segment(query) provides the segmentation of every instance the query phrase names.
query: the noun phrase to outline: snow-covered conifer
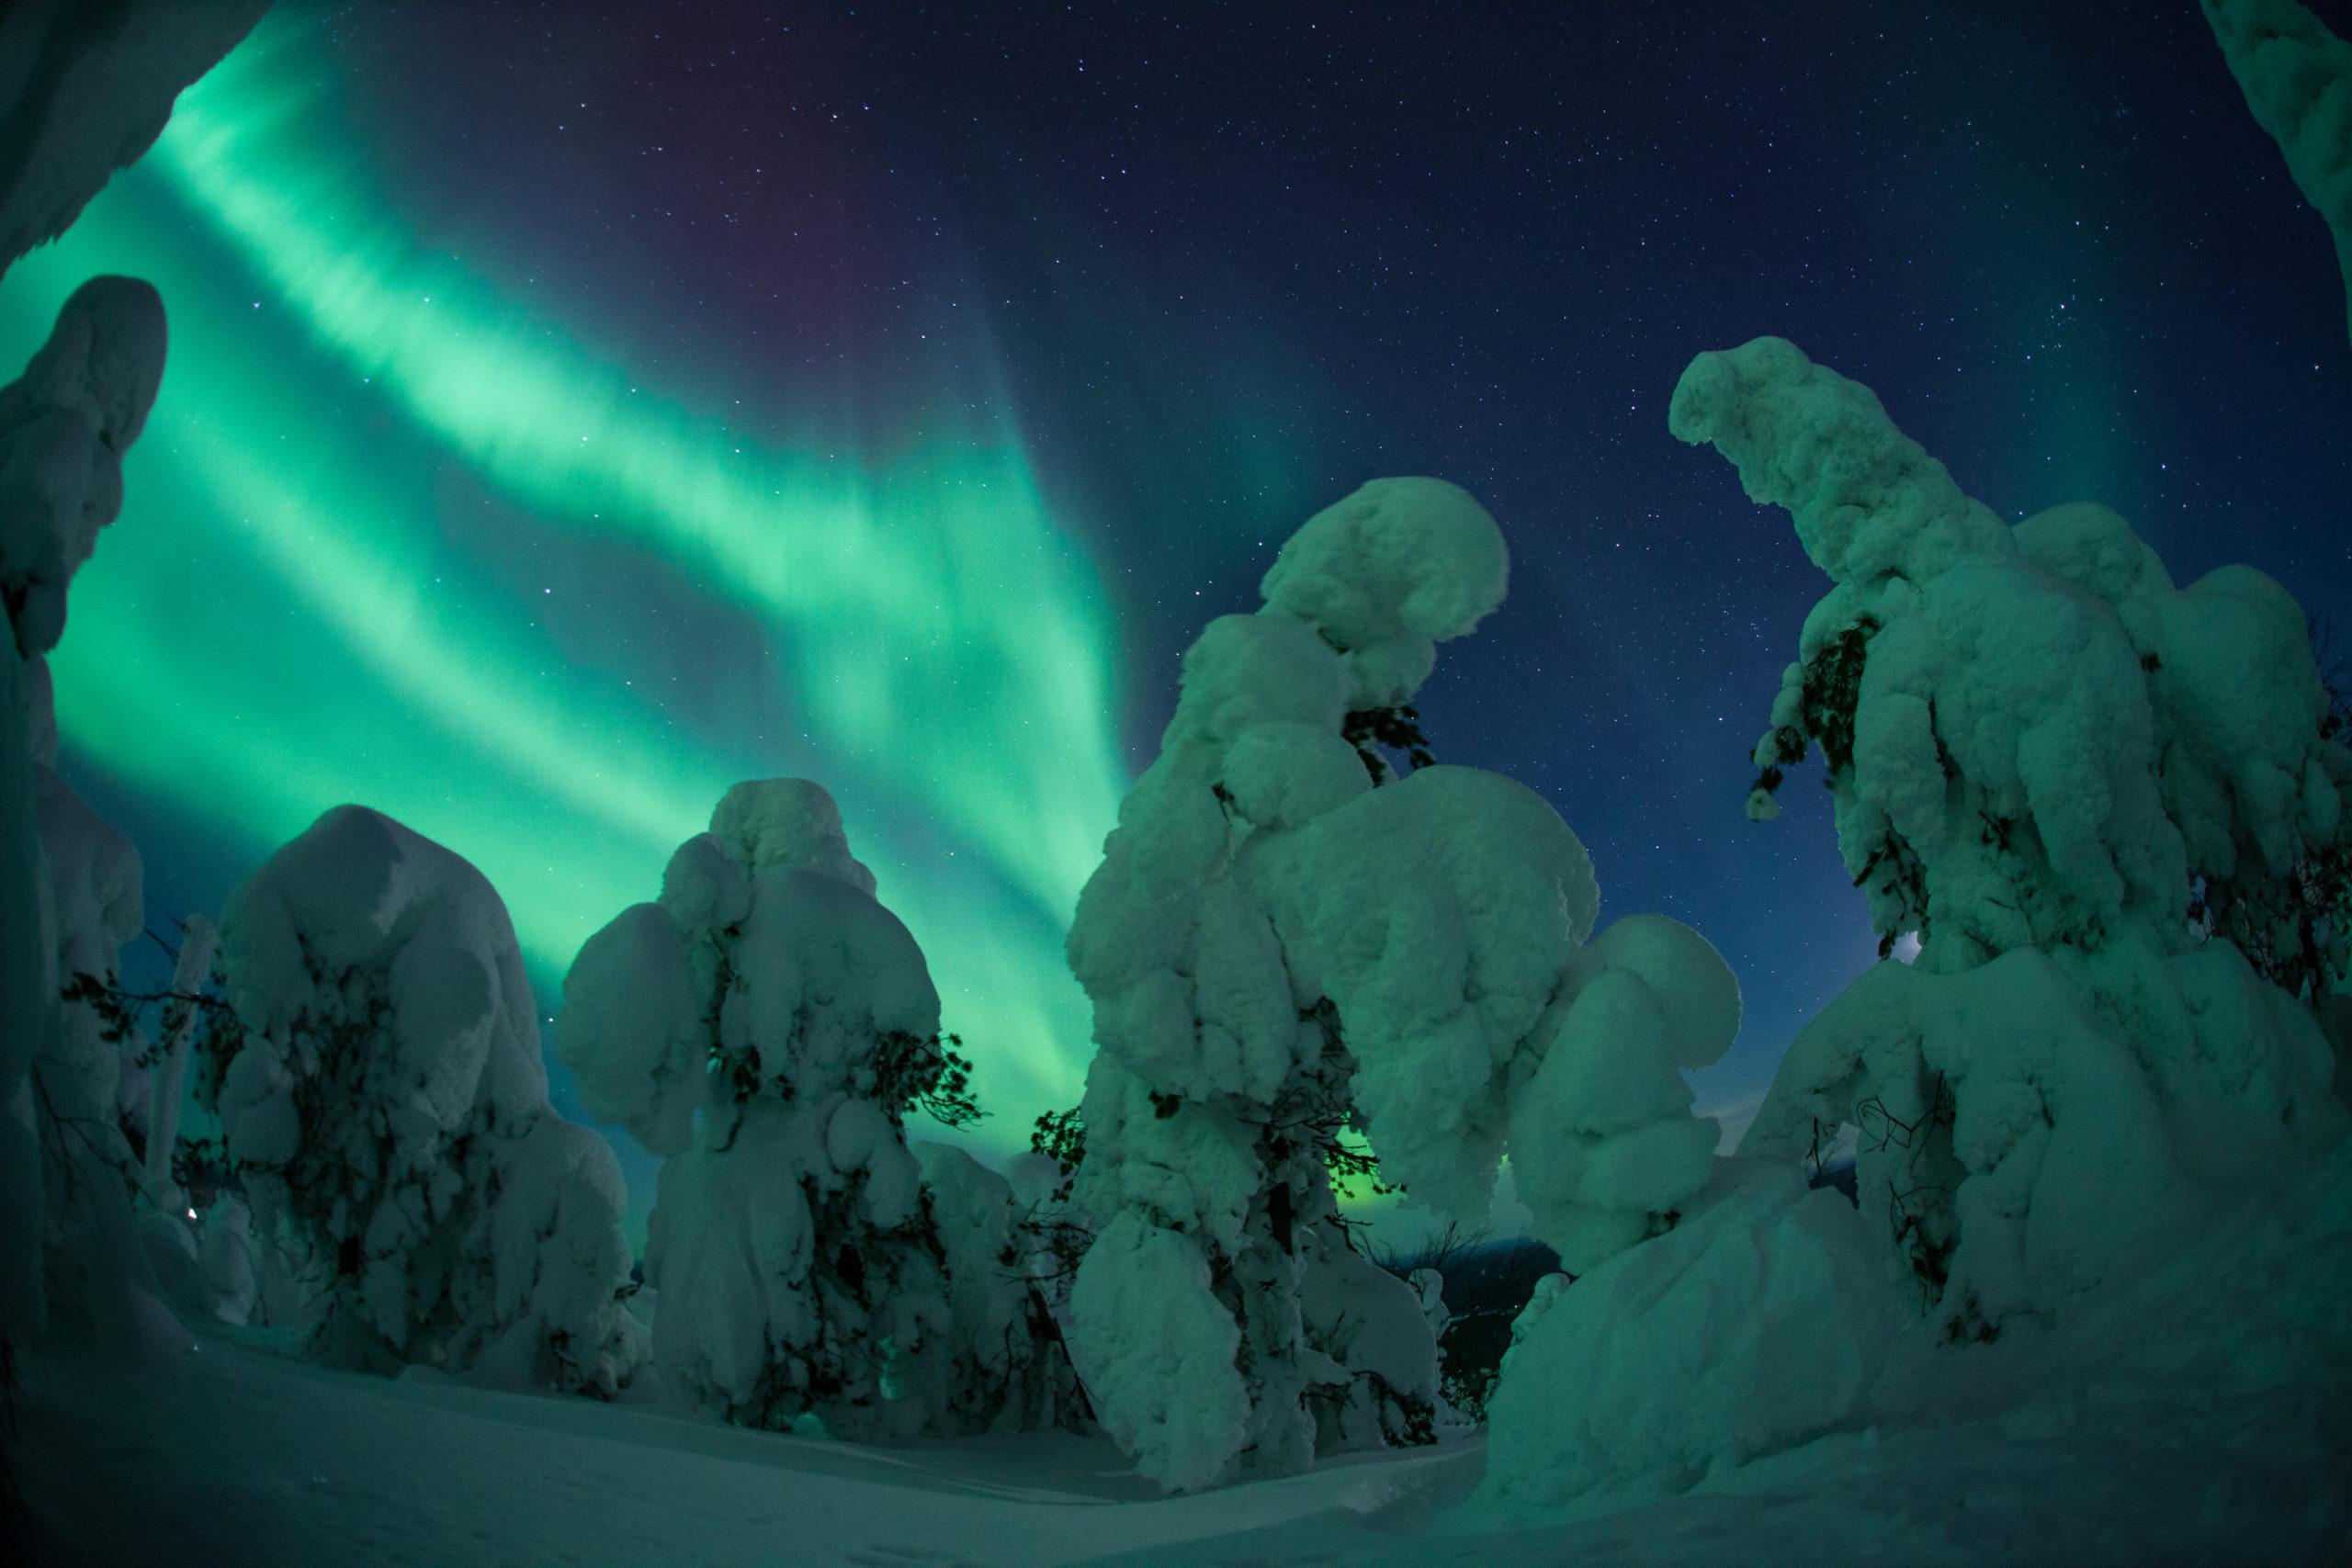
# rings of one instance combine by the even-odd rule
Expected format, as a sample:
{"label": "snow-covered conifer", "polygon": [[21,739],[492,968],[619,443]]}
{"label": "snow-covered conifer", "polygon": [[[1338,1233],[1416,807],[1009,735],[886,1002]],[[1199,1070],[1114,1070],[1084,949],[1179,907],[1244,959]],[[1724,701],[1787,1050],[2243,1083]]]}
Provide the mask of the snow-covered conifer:
{"label": "snow-covered conifer", "polygon": [[1885,1239],[1945,1336],[1990,1337],[2012,1314],[2047,1316],[2221,1203],[2292,1179],[2346,1133],[2327,1049],[2309,1010],[2248,960],[2291,976],[2289,959],[2343,942],[2297,893],[2316,859],[2342,852],[2352,754],[2324,735],[2328,706],[2295,602],[2261,572],[2230,566],[2177,591],[2155,555],[2105,507],[2068,505],[2007,527],[1895,427],[1868,389],[1812,364],[1783,340],[1765,339],[1693,362],[1671,403],[1674,434],[1721,449],[1754,500],[1784,505],[1833,587],[1810,615],[1757,756],[1764,795],[1815,745],[1825,754],[1842,852],[1884,942],[1917,931],[1918,960],[1870,971],[1798,1037],[1744,1147],[1795,1154],[1840,1123],[1859,1127],[1864,1212],[1893,1214]]}
{"label": "snow-covered conifer", "polygon": [[[1280,1474],[1335,1448],[1426,1437],[1436,1395],[1434,1336],[1412,1290],[1349,1252],[1326,1167],[1345,1128],[1369,1139],[1385,1179],[1457,1214],[1482,1213],[1505,1148],[1540,1172],[1539,1234],[1594,1257],[1666,1224],[1706,1172],[1687,1152],[1690,1095],[1674,1070],[1720,1055],[1737,1023],[1737,991],[1711,948],[1679,926],[1685,946],[1638,921],[1585,951],[1599,897],[1585,851],[1549,805],[1523,786],[1476,770],[1429,764],[1410,705],[1441,641],[1469,632],[1503,597],[1507,564],[1500,531],[1470,496],[1435,479],[1373,482],[1302,526],[1263,581],[1264,608],[1213,621],[1185,657],[1182,694],[1158,759],[1128,795],[1070,934],[1070,963],[1096,1007],[1076,1198],[1100,1232],[1075,1281],[1070,1348],[1104,1425],[1164,1486],[1200,1486],[1239,1472]],[[1421,762],[1401,779],[1378,748],[1400,743]]]}
{"label": "snow-covered conifer", "polygon": [[873,874],[851,854],[833,800],[813,782],[786,779],[738,784],[717,807],[709,831],[684,842],[668,863],[659,901],[627,908],[584,945],[566,980],[557,1043],[592,1114],[624,1124],[665,1162],[650,1224],[647,1280],[660,1293],[652,1355],[672,1386],[703,1407],[743,1425],[786,1427],[809,1411],[846,1437],[900,1438],[955,1426],[973,1401],[955,1388],[954,1325],[938,1224],[900,1119],[960,1071],[939,1033],[939,1001],[915,939],[876,898]]}
{"label": "snow-covered conifer", "polygon": [[[161,381],[165,335],[161,299],[147,283],[113,276],[92,279],[67,299],[51,335],[17,381],[0,390],[0,593],[11,635],[0,656],[0,1184],[17,1196],[0,1221],[0,1340],[31,1330],[46,1314],[45,1278],[72,1276],[63,1310],[84,1315],[121,1257],[131,1157],[116,1116],[121,1053],[91,1007],[62,1003],[59,989],[83,973],[102,986],[113,979],[119,947],[141,929],[140,863],[129,842],[96,817],[54,772],[55,727],[44,656],[63,632],[68,583],[121,504],[121,457],[140,433]],[[42,1264],[43,1237],[68,1249]]]}
{"label": "snow-covered conifer", "polygon": [[308,1346],[321,1359],[374,1369],[414,1362],[609,1394],[642,1354],[624,1303],[630,1259],[620,1232],[621,1180],[608,1145],[550,1111],[532,995],[504,906],[481,874],[458,855],[369,809],[341,807],[278,851],[231,897],[220,923],[220,964],[235,1028],[212,1033],[198,1087],[220,1115],[227,1151],[242,1175],[262,1247],[285,1249],[311,1288]]}

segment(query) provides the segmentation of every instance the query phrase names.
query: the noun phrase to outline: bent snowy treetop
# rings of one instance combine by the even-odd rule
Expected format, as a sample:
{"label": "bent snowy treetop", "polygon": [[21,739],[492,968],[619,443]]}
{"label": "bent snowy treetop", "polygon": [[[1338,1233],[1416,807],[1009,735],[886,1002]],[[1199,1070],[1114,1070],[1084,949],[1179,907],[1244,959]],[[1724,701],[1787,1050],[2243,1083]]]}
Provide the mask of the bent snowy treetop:
{"label": "bent snowy treetop", "polygon": [[67,589],[73,575],[90,556],[98,531],[115,519],[122,503],[121,457],[140,433],[160,386],[165,353],[165,324],[161,299],[151,285],[134,278],[102,276],[81,286],[63,304],[51,335],[17,381],[0,390],[0,584],[22,653],[34,656],[54,647],[63,628]]}
{"label": "bent snowy treetop", "polygon": [[1823,1128],[1874,1120],[1860,1157],[1861,1180],[1896,1206],[1890,1246],[1951,1335],[1991,1337],[2014,1314],[2049,1312],[2123,1268],[2134,1247],[2190,1224],[2201,1197],[2286,1180],[2343,1133],[2327,1045],[2298,996],[2317,999],[2345,936],[2316,871],[2339,854],[2352,754],[2334,739],[2301,608],[2252,568],[2225,567],[2178,591],[2154,553],[2108,508],[2075,503],[2006,527],[1894,427],[1873,396],[1774,338],[1694,360],[1674,394],[1672,429],[1732,458],[1751,497],[1783,503],[1834,585],[1812,612],[1756,754],[1762,796],[1816,744],[1824,754],[1842,853],[1884,941],[1917,931],[1918,959],[1867,973],[1796,1039],[1748,1136],[1748,1149],[1802,1155]]}

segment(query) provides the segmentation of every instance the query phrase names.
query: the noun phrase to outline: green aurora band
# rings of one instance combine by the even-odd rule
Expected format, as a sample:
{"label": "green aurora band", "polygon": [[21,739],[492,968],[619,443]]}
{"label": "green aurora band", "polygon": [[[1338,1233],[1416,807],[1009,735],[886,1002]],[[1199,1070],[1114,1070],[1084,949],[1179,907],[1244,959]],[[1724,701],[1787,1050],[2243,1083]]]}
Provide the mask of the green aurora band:
{"label": "green aurora band", "polygon": [[[1000,412],[977,429],[861,441],[815,432],[796,450],[757,448],[712,412],[665,401],[406,231],[322,103],[329,87],[299,29],[270,24],[186,96],[154,151],[112,183],[61,243],[18,261],[0,286],[0,364],[21,366],[74,287],[100,271],[148,276],[164,292],[174,334],[163,395],[127,465],[125,511],[75,584],[67,635],[52,662],[64,745],[188,826],[256,858],[337,802],[363,800],[467,855],[500,888],[543,985],[605,919],[657,889],[662,863],[736,779],[796,772],[833,789],[859,851],[929,954],[947,1013],[978,1066],[991,1145],[1014,1142],[1036,1110],[1074,1100],[1089,1032],[1084,999],[1064,968],[1060,937],[1122,795],[1109,620],[1090,563],[1048,516],[1016,431]],[[712,676],[723,692],[780,688],[788,710],[711,715],[709,703],[660,699],[643,651],[714,629],[766,665]],[[503,508],[605,561],[585,610],[560,604],[470,519]],[[644,581],[684,584],[684,624],[662,623]],[[933,406],[1005,408],[1001,395],[939,397]]]}

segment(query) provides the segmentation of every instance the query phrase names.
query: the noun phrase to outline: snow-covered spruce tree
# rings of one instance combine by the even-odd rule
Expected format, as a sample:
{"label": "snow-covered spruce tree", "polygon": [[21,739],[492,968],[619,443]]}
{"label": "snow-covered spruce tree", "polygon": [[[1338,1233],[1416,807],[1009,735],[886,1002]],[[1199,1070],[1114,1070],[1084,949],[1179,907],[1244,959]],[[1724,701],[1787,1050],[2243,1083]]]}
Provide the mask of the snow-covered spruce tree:
{"label": "snow-covered spruce tree", "polygon": [[620,1231],[622,1179],[608,1145],[550,1110],[532,994],[504,905],[478,870],[454,853],[366,807],[337,807],[274,854],[229,898],[220,923],[220,962],[234,1026],[208,1033],[198,1093],[215,1110],[252,1206],[260,1246],[281,1249],[310,1286],[309,1353],[332,1363],[384,1370],[413,1363],[609,1395],[642,1357],[641,1333],[624,1306],[630,1258]]}
{"label": "snow-covered spruce tree", "polygon": [[586,943],[566,979],[557,1044],[594,1115],[622,1123],[665,1162],[650,1225],[647,1281],[659,1292],[652,1357],[672,1387],[702,1407],[742,1425],[783,1428],[812,1411],[840,1436],[885,1440],[986,1426],[1008,1410],[1037,1407],[1027,1366],[1004,1361],[1005,1340],[989,1303],[965,1303],[998,1345],[959,1344],[938,1222],[901,1123],[907,1111],[929,1103],[951,1122],[969,1119],[961,1064],[939,1032],[939,1001],[916,940],[876,898],[873,874],[850,853],[834,801],[811,781],[783,779],[738,784],[717,806],[709,831],[684,842],[668,863],[659,901],[627,908]]}
{"label": "snow-covered spruce tree", "polygon": [[160,384],[166,340],[161,299],[145,282],[99,276],[74,291],[21,378],[0,390],[0,592],[12,635],[0,657],[0,1185],[14,1196],[0,1219],[0,1340],[17,1339],[44,1321],[51,1285],[61,1317],[87,1320],[126,1259],[133,1158],[117,1118],[122,1056],[92,1008],[62,1002],[60,988],[85,972],[102,985],[114,979],[119,948],[141,929],[141,865],[132,846],[87,809],[54,770],[56,732],[45,656],[63,632],[69,582],[122,503],[121,457],[141,432]]}
{"label": "snow-covered spruce tree", "polygon": [[1426,1437],[1435,1394],[1435,1340],[1412,1289],[1353,1254],[1340,1224],[1325,1160],[1343,1127],[1363,1132],[1385,1178],[1426,1203],[1473,1216],[1483,1211],[1507,1141],[1545,1240],[1585,1259],[1666,1226],[1705,1174],[1714,1133],[1691,1122],[1678,1066],[1713,1059],[1736,1030],[1737,988],[1702,940],[1668,920],[1624,920],[1586,950],[1599,897],[1585,851],[1548,805],[1520,784],[1476,770],[1424,764],[1400,779],[1367,740],[1419,738],[1402,723],[1442,640],[1466,633],[1503,598],[1507,563],[1499,530],[1470,496],[1435,479],[1379,479],[1305,524],[1264,579],[1262,610],[1213,621],[1185,657],[1182,694],[1158,759],[1128,795],[1069,937],[1071,964],[1094,1003],[1098,1054],[1089,1072],[1075,1197],[1097,1230],[1072,1290],[1071,1351],[1103,1425],[1163,1486],[1195,1488],[1238,1472],[1283,1473],[1334,1449]]}
{"label": "snow-covered spruce tree", "polygon": [[1918,961],[1867,972],[1793,1043],[1745,1147],[1796,1155],[1841,1124],[1859,1128],[1862,1206],[1942,1337],[1989,1339],[2015,1314],[2044,1317],[2225,1212],[2291,1186],[2346,1136],[2326,1045],[2306,1008],[2260,974],[2235,940],[2340,945],[2344,933],[2297,925],[2295,886],[2315,858],[2342,853],[2352,754],[2322,734],[2328,708],[2298,605],[2268,577],[2230,566],[2177,591],[2155,555],[2110,510],[2078,503],[2007,527],[1894,425],[1870,392],[1769,337],[1692,363],[1670,406],[1675,434],[1722,450],[1754,499],[1788,507],[1805,549],[1834,584],[1809,616],[1756,759],[1765,771],[1751,807],[1765,815],[1780,772],[1817,746],[1825,757],[1842,852],[1884,941],[1917,931]]}

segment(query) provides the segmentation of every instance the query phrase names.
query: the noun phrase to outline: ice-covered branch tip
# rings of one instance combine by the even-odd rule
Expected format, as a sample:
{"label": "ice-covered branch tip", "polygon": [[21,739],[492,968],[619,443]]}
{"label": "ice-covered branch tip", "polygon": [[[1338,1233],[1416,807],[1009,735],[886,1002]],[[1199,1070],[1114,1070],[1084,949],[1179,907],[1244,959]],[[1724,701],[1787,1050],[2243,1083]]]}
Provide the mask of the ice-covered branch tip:
{"label": "ice-covered branch tip", "polygon": [[1990,511],[1961,491],[1942,464],[1897,429],[1870,389],[1814,363],[1788,341],[1768,335],[1731,350],[1701,354],[1685,371],[1670,400],[1669,430],[1686,444],[1713,444],[1736,468],[1751,500],[1789,509],[1807,555],[1837,581],[1866,583],[1894,574],[1921,581],[1939,573],[1963,553],[2007,548],[2006,529]]}
{"label": "ice-covered branch tip", "polygon": [[98,531],[115,519],[122,503],[121,457],[140,434],[160,386],[165,350],[164,315],[160,297],[151,284],[124,276],[99,276],[85,283],[66,300],[49,338],[19,379],[0,390],[0,589],[22,653],[36,656],[54,647],[62,632],[69,581],[92,552]]}
{"label": "ice-covered branch tip", "polygon": [[2278,143],[2295,185],[2316,209],[2332,232],[2347,292],[2347,324],[2352,327],[2352,44],[2334,35],[2312,13],[2293,0],[2203,0],[2203,10],[2256,122]]}
{"label": "ice-covered branch tip", "polygon": [[1508,556],[1501,534],[1478,502],[1454,485],[1426,477],[1374,479],[1310,519],[1287,541],[1260,586],[1267,610],[1310,624],[1344,657],[1358,683],[1351,708],[1385,706],[1408,701],[1433,667],[1435,643],[1466,635],[1502,602],[1508,583]]}

